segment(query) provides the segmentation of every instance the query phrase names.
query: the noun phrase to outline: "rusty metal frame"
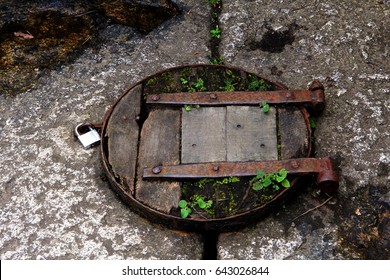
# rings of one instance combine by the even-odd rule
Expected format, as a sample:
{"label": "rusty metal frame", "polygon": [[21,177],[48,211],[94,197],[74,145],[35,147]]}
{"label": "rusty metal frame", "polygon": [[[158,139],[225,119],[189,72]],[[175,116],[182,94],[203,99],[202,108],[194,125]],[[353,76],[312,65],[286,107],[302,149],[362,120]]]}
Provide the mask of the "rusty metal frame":
{"label": "rusty metal frame", "polygon": [[174,179],[179,180],[209,178],[217,178],[233,176],[241,177],[248,176],[255,176],[257,170],[261,170],[267,173],[273,173],[283,168],[287,170],[288,174],[295,175],[299,175],[316,174],[318,187],[328,193],[336,191],[339,185],[338,178],[334,171],[332,162],[330,158],[296,158],[298,159],[265,161],[237,162],[226,162],[204,163],[183,164],[179,165],[159,166],[151,168],[145,168],[143,171],[143,179]]}
{"label": "rusty metal frame", "polygon": [[214,106],[237,105],[257,105],[264,101],[270,104],[279,104],[302,105],[310,108],[318,113],[324,109],[325,103],[324,86],[318,81],[314,81],[309,88],[309,90],[291,90],[261,91],[247,91],[225,92],[189,92],[167,93],[157,93],[146,96],[146,104],[153,105],[170,105],[174,106],[191,105]]}

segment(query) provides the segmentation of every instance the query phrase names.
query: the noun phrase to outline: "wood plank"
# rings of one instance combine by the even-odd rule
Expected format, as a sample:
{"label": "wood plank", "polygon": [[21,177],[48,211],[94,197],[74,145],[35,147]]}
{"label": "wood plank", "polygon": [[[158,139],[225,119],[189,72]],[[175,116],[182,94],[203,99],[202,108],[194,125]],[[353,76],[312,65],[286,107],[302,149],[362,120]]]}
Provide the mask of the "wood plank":
{"label": "wood plank", "polygon": [[250,161],[273,160],[278,160],[277,141],[276,118],[276,110],[272,106],[267,113],[264,113],[262,109],[257,106],[227,106],[227,120],[226,124],[227,128],[227,161]]}
{"label": "wood plank", "polygon": [[222,161],[226,161],[226,129],[225,125],[226,119],[226,107],[202,107],[198,109],[193,109],[188,112],[183,109],[182,116],[182,146],[181,163],[187,163],[211,162]]}
{"label": "wood plank", "polygon": [[129,193],[133,193],[136,171],[137,149],[138,145],[139,127],[136,121],[136,117],[140,114],[142,87],[140,84],[125,95],[113,110],[107,125],[107,129],[105,135],[108,139],[108,161],[110,162],[113,173]]}
{"label": "wood plank", "polygon": [[281,147],[281,159],[286,159],[306,157],[308,156],[309,144],[309,133],[305,119],[301,111],[297,108],[280,108],[278,112],[279,116],[279,124]]}
{"label": "wood plank", "polygon": [[146,181],[142,180],[142,174],[144,168],[161,165],[180,164],[180,126],[181,110],[163,109],[150,112],[148,117],[145,121],[143,125],[140,137],[140,142],[138,158],[137,184],[135,193],[136,199],[153,208],[168,213],[173,207],[177,207],[181,195],[180,182],[157,181]]}

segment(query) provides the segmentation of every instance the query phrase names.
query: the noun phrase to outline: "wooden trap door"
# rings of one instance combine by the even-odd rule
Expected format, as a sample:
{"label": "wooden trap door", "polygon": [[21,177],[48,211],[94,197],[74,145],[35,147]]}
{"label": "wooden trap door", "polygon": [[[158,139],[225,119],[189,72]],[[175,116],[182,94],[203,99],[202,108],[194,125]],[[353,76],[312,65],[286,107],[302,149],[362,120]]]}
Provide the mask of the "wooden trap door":
{"label": "wooden trap door", "polygon": [[181,163],[199,163],[203,162],[236,161],[249,161],[278,160],[277,137],[276,110],[272,107],[266,114],[257,106],[227,106],[225,107],[203,107],[189,111],[182,110],[182,124]]}

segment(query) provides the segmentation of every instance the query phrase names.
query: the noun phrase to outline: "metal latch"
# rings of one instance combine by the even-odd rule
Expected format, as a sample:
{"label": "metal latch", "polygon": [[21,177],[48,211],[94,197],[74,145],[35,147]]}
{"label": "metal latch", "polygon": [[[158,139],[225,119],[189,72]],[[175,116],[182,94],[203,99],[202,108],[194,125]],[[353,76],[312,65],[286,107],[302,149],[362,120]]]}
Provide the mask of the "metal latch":
{"label": "metal latch", "polygon": [[76,126],[74,131],[75,135],[81,143],[83,145],[84,149],[88,149],[99,144],[99,143],[101,139],[99,134],[94,125],[93,125],[89,123],[81,123]]}

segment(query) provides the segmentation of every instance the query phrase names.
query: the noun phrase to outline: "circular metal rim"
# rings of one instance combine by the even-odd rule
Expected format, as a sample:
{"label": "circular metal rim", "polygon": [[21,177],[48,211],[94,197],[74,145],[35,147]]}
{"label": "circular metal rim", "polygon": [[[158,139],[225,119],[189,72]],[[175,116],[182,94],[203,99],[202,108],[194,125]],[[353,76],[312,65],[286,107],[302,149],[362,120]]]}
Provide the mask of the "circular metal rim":
{"label": "circular metal rim", "polygon": [[[288,87],[280,83],[258,74],[246,70],[239,67],[235,67],[222,65],[200,64],[190,64],[163,69],[155,73],[128,87],[124,92],[106,113],[102,126],[100,151],[104,170],[107,175],[111,187],[130,208],[139,215],[154,223],[160,224],[168,228],[178,230],[183,230],[193,232],[203,232],[208,231],[227,232],[243,228],[257,221],[262,217],[268,214],[277,207],[283,204],[288,198],[291,195],[299,190],[299,185],[300,177],[295,178],[291,183],[290,188],[283,190],[271,200],[265,204],[251,209],[251,210],[234,215],[221,218],[211,219],[187,218],[183,218],[164,213],[142,203],[130,194],[126,192],[116,180],[111,171],[105,149],[105,133],[109,118],[117,105],[121,100],[130,90],[151,78],[165,72],[179,69],[187,67],[206,67],[225,68],[244,72],[265,80],[277,86],[283,90],[288,89]],[[312,152],[312,131],[310,125],[308,111],[303,107],[299,107],[305,121],[308,133],[308,152],[306,157],[310,156]]]}

